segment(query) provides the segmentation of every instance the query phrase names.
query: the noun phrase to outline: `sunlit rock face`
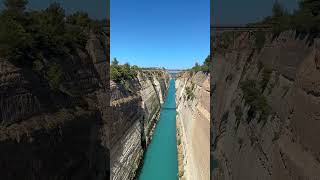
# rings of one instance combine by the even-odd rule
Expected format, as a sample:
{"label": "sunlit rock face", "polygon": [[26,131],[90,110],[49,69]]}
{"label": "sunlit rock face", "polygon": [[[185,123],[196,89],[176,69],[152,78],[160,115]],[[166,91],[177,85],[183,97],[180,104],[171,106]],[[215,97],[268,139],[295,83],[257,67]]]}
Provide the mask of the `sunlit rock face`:
{"label": "sunlit rock face", "polygon": [[141,164],[143,153],[147,145],[150,143],[152,135],[153,129],[157,122],[161,106],[167,94],[169,83],[169,74],[163,70],[143,70],[138,72],[137,76],[134,79],[130,80],[126,86],[120,83],[116,83],[112,81],[110,85],[111,89],[111,97],[112,115],[110,140],[111,154],[111,180],[133,179],[136,176],[138,168]]}
{"label": "sunlit rock face", "polygon": [[193,179],[205,180],[210,178],[210,74],[202,72],[195,73],[190,71],[191,72],[184,72],[177,75],[175,83],[176,91],[177,117],[176,116],[177,128],[180,133],[181,152],[183,159],[181,163],[179,161],[179,171],[183,171],[183,178],[192,180]]}
{"label": "sunlit rock face", "polygon": [[212,78],[211,85],[213,89],[211,101],[212,105],[211,149],[212,153],[211,158],[217,160],[217,167],[212,171],[213,179],[244,179],[248,180],[259,179],[273,179],[277,180],[288,179],[318,179],[320,175],[320,147],[316,137],[320,136],[319,128],[320,128],[319,114],[320,110],[320,78],[319,61],[320,51],[318,38],[313,42],[308,41],[307,37],[302,37],[291,31],[287,31],[274,38],[266,33],[266,41],[261,49],[256,48],[255,37],[245,33],[238,34],[233,44],[222,48],[216,45],[213,57]]}

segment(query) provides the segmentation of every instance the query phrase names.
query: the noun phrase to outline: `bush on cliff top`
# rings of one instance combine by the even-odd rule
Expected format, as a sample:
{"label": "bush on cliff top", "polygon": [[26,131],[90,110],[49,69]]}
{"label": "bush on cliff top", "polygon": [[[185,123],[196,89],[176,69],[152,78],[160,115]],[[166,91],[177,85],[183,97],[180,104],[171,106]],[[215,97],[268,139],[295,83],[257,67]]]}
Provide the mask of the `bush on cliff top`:
{"label": "bush on cliff top", "polygon": [[130,65],[129,63],[126,63],[122,65],[120,65],[118,60],[115,58],[114,58],[111,64],[111,68],[110,72],[111,80],[112,80],[117,83],[123,83],[128,80],[133,79],[135,78],[137,74],[137,70],[139,70],[139,67],[135,65],[131,66]]}
{"label": "bush on cliff top", "polygon": [[100,22],[89,18],[87,13],[81,12],[76,12],[68,16],[66,16],[63,8],[57,3],[53,3],[46,9],[37,11],[31,10],[26,11],[27,0],[6,0],[4,3],[4,8],[0,13],[0,56],[20,61],[20,64],[27,63],[32,64],[35,56],[41,52],[47,56],[63,56],[71,53],[78,48],[85,48],[85,45],[88,39],[88,30],[99,27]]}
{"label": "bush on cliff top", "polygon": [[272,15],[266,18],[261,22],[253,24],[256,25],[271,25],[275,36],[279,35],[280,33],[291,29],[296,30],[298,34],[308,34],[310,35],[309,39],[311,40],[314,38],[319,36],[320,32],[320,1],[316,0],[300,0],[299,3],[299,8],[292,13],[290,13],[277,1],[273,4]]}
{"label": "bush on cliff top", "polygon": [[62,73],[63,60],[67,60],[71,56],[77,56],[78,54],[77,50],[80,49],[84,50],[88,39],[88,35],[91,30],[98,32],[103,31],[102,26],[103,21],[91,20],[85,12],[76,12],[68,16],[65,13],[64,9],[57,3],[53,3],[47,8],[43,10],[26,10],[27,0],[4,0],[4,6],[0,13],[0,58],[6,58],[19,67],[32,70],[44,79],[46,79],[48,83],[53,90],[58,90],[62,80]]}
{"label": "bush on cliff top", "polygon": [[208,73],[210,70],[210,64],[211,64],[210,62],[211,60],[209,55],[208,55],[205,60],[203,64],[201,65],[198,64],[200,63],[195,63],[195,64],[192,68],[191,70],[195,72],[202,71]]}

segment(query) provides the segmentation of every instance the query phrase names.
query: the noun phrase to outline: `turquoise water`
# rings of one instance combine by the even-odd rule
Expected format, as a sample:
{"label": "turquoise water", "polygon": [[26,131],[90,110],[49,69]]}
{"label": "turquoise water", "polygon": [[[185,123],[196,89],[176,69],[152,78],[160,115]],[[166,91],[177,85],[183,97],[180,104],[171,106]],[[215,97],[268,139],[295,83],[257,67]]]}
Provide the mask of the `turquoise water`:
{"label": "turquoise water", "polygon": [[148,147],[144,157],[144,163],[138,180],[177,180],[178,168],[177,160],[176,137],[176,116],[175,87],[174,80],[172,79],[168,90],[168,94],[164,103],[160,114],[160,118],[155,130],[152,141]]}

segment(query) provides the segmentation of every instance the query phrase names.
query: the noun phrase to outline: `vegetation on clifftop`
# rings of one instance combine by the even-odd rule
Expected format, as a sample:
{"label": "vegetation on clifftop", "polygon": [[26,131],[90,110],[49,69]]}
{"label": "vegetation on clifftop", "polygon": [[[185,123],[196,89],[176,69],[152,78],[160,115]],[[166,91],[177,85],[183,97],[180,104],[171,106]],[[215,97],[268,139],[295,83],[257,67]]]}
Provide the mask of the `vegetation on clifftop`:
{"label": "vegetation on clifftop", "polygon": [[208,73],[210,70],[210,66],[211,62],[210,64],[211,58],[210,60],[210,55],[208,55],[205,60],[203,64],[201,65],[200,65],[197,63],[195,63],[195,64],[192,68],[191,70],[195,72],[202,71]]}
{"label": "vegetation on clifftop", "polygon": [[296,30],[298,34],[310,35],[309,40],[319,36],[320,28],[320,1],[316,0],[300,0],[299,3],[299,8],[291,13],[286,10],[283,5],[276,1],[273,6],[272,12],[273,12],[272,16],[266,18],[261,22],[253,24],[256,25],[271,25],[273,30],[274,35],[276,36],[283,32],[287,30]]}
{"label": "vegetation on clifftop", "polygon": [[139,71],[139,67],[135,65],[131,66],[130,65],[129,63],[126,63],[122,65],[120,65],[118,60],[115,58],[114,58],[111,64],[111,68],[110,73],[111,80],[112,80],[117,83],[123,83],[128,80],[136,78],[137,72],[138,69]]}
{"label": "vegetation on clifftop", "polygon": [[29,69],[48,81],[48,83],[53,90],[58,90],[63,79],[63,67],[66,63],[63,61],[79,56],[79,50],[85,53],[85,47],[89,37],[90,32],[100,33],[107,24],[105,19],[100,21],[91,19],[86,12],[76,12],[70,15],[66,15],[65,10],[57,3],[52,3],[48,8],[41,10],[26,10],[28,0],[5,0],[3,9],[0,13],[0,58],[6,58],[17,66],[23,68]]}
{"label": "vegetation on clifftop", "polygon": [[24,61],[21,63],[26,63],[34,60],[40,52],[45,56],[59,56],[72,53],[74,51],[78,48],[84,48],[88,38],[88,29],[92,29],[101,28],[101,24],[104,23],[89,18],[88,14],[84,12],[77,12],[68,16],[66,16],[64,9],[57,3],[53,3],[47,9],[36,11],[26,11],[27,0],[6,0],[4,3],[5,7],[0,14],[0,56],[9,58],[13,60]]}

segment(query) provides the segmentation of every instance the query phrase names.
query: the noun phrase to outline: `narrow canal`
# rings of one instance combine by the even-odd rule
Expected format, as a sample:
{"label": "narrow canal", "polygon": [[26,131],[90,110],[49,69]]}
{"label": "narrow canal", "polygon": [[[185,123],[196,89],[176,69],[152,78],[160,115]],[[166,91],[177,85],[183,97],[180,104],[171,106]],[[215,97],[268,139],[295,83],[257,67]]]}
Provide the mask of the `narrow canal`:
{"label": "narrow canal", "polygon": [[168,94],[161,110],[160,114],[160,118],[155,130],[152,141],[148,147],[144,157],[144,162],[139,179],[140,180],[177,180],[178,169],[177,160],[176,137],[176,113],[175,90],[175,84],[173,79],[170,80],[170,85],[168,90]]}

